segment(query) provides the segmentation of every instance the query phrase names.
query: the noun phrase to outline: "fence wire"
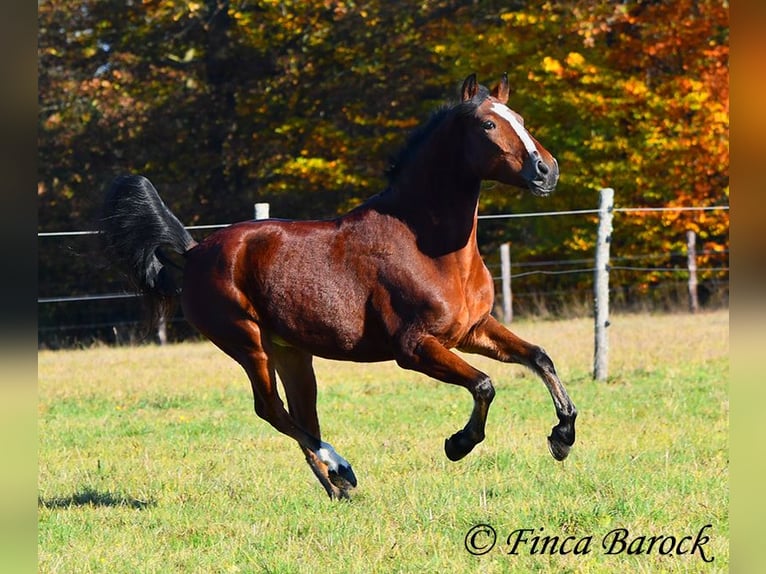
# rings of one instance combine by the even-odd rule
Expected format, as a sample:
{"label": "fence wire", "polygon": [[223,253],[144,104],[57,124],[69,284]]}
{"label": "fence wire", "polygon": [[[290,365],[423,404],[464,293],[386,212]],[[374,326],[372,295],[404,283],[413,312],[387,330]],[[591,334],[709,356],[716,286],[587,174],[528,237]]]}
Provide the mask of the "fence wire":
{"label": "fence wire", "polygon": [[[550,216],[561,216],[595,214],[599,214],[599,209],[586,209],[582,210],[570,210],[538,212],[495,214],[478,215],[479,220],[523,218]],[[663,212],[684,211],[729,211],[729,206],[724,206],[652,207],[613,208],[613,213]],[[98,230],[87,230],[83,231],[68,231],[38,232],[38,238],[49,237],[84,236],[98,234]],[[184,226],[188,230],[203,230],[223,228],[233,224],[225,223],[223,224],[215,224]]]}
{"label": "fence wire", "polygon": [[[588,215],[599,214],[599,208],[578,210],[495,214],[479,215],[478,220],[490,220],[558,216]],[[135,298],[140,295],[130,293],[113,293],[109,294],[41,297],[37,299],[37,304],[65,303]],[[688,211],[698,212],[703,211],[729,211],[729,206],[692,206],[688,207],[615,207],[613,213],[633,214],[638,213]],[[595,267],[560,270],[532,270],[511,274],[511,279],[537,275],[552,276],[595,272]],[[609,270],[622,271],[672,273],[689,273],[687,268],[666,268],[610,265]],[[595,261],[592,257],[587,259],[557,260],[513,263],[513,267],[531,267],[549,265],[578,265]],[[98,230],[84,230],[82,231],[66,231],[38,232],[38,238],[53,238],[98,235]],[[678,253],[672,254],[652,254],[609,258],[613,261],[660,258],[686,255]],[[232,224],[186,225],[186,230],[209,230],[227,227]],[[718,267],[716,268],[698,268],[697,272],[729,271],[729,267]],[[718,251],[703,250],[698,252],[699,255],[712,254],[728,254],[728,250]],[[502,277],[492,277],[497,281]],[[494,269],[500,265],[489,266]]]}

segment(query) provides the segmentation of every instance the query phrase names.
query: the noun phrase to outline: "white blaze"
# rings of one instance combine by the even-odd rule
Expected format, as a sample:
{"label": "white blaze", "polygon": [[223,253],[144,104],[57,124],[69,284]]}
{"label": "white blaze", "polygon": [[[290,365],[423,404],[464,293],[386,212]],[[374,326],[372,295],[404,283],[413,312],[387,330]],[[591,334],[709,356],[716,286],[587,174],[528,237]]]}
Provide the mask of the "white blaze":
{"label": "white blaze", "polygon": [[523,143],[528,152],[531,156],[539,154],[535,145],[530,135],[521,123],[510,110],[507,106],[497,103],[492,103],[491,110],[507,121]]}

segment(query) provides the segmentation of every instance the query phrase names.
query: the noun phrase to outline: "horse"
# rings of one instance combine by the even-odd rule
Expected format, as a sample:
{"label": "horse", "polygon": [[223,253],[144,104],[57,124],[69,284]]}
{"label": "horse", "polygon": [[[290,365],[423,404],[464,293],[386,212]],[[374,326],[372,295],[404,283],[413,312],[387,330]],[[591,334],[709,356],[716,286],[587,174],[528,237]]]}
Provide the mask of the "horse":
{"label": "horse", "polygon": [[[546,441],[553,458],[564,461],[575,441],[576,410],[544,349],[515,335],[490,314],[494,300],[493,280],[482,259],[477,244],[478,203],[482,180],[498,181],[542,197],[554,192],[559,176],[558,162],[526,129],[522,117],[507,106],[510,89],[506,73],[491,91],[478,83],[474,73],[463,81],[458,100],[444,105],[413,132],[386,172],[388,183],[384,190],[340,217],[314,221],[273,219],[235,223],[217,231],[198,243],[164,204],[151,182],[141,175],[118,176],[106,193],[100,231],[113,262],[119,263],[138,294],[142,294],[155,321],[179,298],[185,319],[244,369],[251,383],[255,414],[298,443],[310,468],[331,499],[348,498],[358,482],[350,463],[322,438],[317,412],[317,386],[312,357],[363,363],[394,360],[398,366],[468,390],[474,402],[467,424],[444,441],[444,452],[451,461],[459,461],[485,438],[486,418],[496,392],[489,376],[471,365],[453,349],[526,366],[539,376],[551,395],[558,421]],[[282,381],[287,409],[278,393],[277,377]]]}

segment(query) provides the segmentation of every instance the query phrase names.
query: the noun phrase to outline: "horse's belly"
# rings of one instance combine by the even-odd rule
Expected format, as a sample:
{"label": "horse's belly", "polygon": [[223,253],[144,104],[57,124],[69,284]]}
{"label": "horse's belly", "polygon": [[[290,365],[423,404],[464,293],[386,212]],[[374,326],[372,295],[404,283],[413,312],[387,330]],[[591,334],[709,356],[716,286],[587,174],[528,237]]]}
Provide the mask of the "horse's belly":
{"label": "horse's belly", "polygon": [[367,303],[368,297],[361,283],[346,275],[336,275],[332,281],[301,273],[292,273],[289,277],[273,279],[264,289],[259,306],[260,319],[267,328],[274,342],[299,347],[316,355],[333,359],[363,361],[377,361],[390,359],[393,355],[384,330],[378,327],[379,323],[370,316]]}
{"label": "horse's belly", "polygon": [[300,348],[314,355],[330,359],[369,362],[389,360],[393,358],[391,346],[387,338],[382,332],[358,326],[356,321],[350,321],[339,314],[332,316],[304,316],[306,319],[297,324],[289,317],[282,317],[278,315],[266,317],[267,336],[273,344]]}

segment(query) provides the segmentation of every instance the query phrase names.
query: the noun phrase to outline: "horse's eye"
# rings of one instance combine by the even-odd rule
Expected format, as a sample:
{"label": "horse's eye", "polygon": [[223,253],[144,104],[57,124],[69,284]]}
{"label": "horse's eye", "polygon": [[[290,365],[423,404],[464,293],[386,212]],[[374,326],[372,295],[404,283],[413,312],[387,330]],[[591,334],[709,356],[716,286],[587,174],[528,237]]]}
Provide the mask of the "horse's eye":
{"label": "horse's eye", "polygon": [[483,129],[488,131],[494,129],[495,129],[496,126],[494,122],[490,120],[487,120],[482,123],[482,127]]}

